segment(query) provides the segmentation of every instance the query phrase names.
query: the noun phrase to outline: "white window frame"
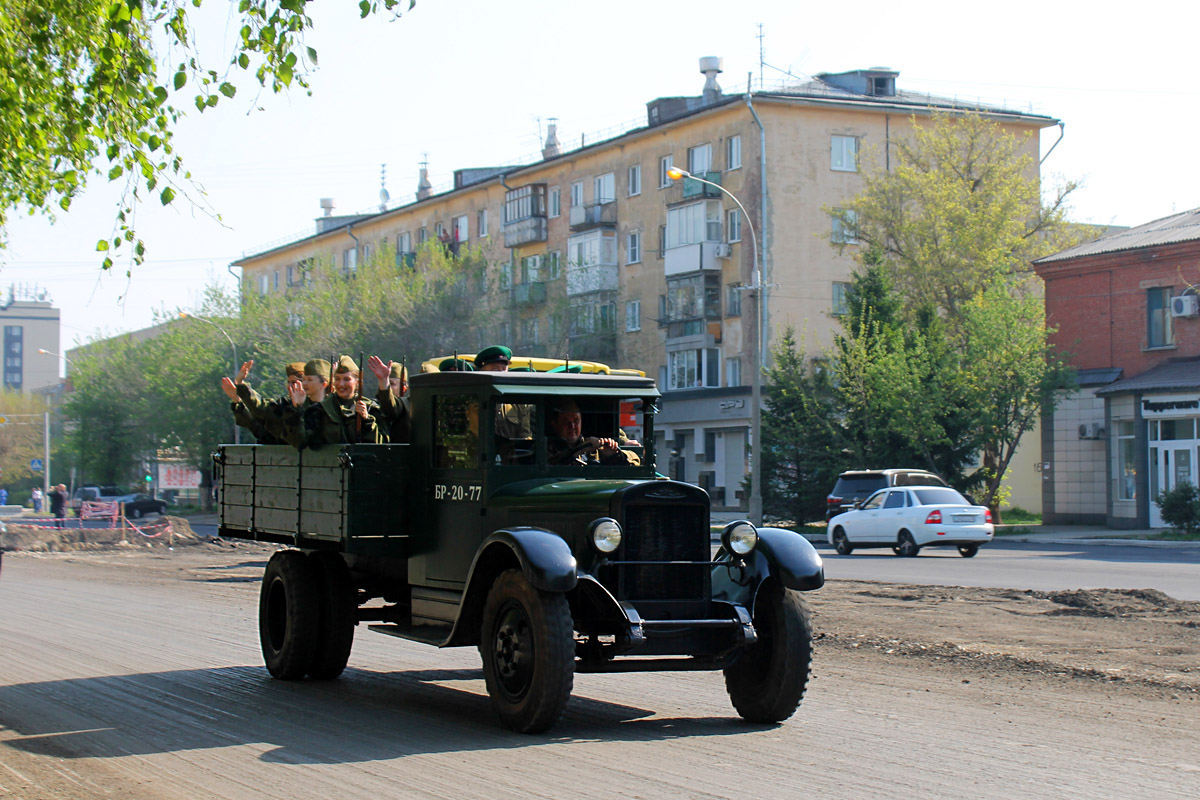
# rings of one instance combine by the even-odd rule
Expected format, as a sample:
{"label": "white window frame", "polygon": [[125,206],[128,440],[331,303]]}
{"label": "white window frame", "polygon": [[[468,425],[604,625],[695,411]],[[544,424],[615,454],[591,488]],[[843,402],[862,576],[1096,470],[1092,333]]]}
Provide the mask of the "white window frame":
{"label": "white window frame", "polygon": [[615,173],[610,172],[597,176],[593,180],[593,202],[596,204],[603,204],[611,202],[615,202],[616,197],[615,184]]}
{"label": "white window frame", "polygon": [[667,155],[660,158],[660,181],[659,188],[665,188],[671,184],[672,180],[667,173],[673,166],[673,155]]}
{"label": "white window frame", "polygon": [[831,138],[830,149],[831,154],[830,159],[831,171],[858,172],[858,137],[845,135],[833,134]]}
{"label": "white window frame", "polygon": [[479,238],[485,238],[489,236],[488,223],[488,209],[484,208],[477,211],[477,234]]}
{"label": "white window frame", "polygon": [[703,200],[686,205],[668,209],[665,248],[670,249],[703,242],[721,242],[720,232],[721,224],[721,211],[720,202],[716,200]]}
{"label": "white window frame", "polygon": [[845,209],[835,209],[835,213],[831,218],[831,240],[834,244],[847,245],[857,245],[859,242],[852,229],[847,227],[839,214],[845,214],[849,219],[852,225],[856,224],[857,216],[855,210]]}
{"label": "white window frame", "polygon": [[397,252],[404,253],[412,252],[411,236],[411,232],[404,232],[397,235]]}
{"label": "white window frame", "polygon": [[549,280],[556,280],[560,278],[562,274],[561,269],[561,256],[560,251],[556,250],[546,254],[546,260],[548,267],[547,271]]}
{"label": "white window frame", "polygon": [[640,231],[632,231],[627,234],[626,245],[626,264],[642,263],[641,235]]}
{"label": "white window frame", "polygon": [[849,282],[844,282],[834,281],[832,284],[832,309],[831,313],[836,316],[842,316],[849,313],[848,298],[847,298],[851,285]]}
{"label": "white window frame", "polygon": [[353,273],[357,271],[358,258],[357,248],[352,247],[343,250],[342,266],[345,273]]}
{"label": "white window frame", "polygon": [[741,242],[741,212],[739,208],[727,209],[726,219],[728,238],[729,243]]}
{"label": "white window frame", "polygon": [[637,196],[641,194],[641,165],[637,164],[629,167],[627,173],[627,196]]}
{"label": "white window frame", "polygon": [[570,199],[572,208],[584,205],[584,185],[583,181],[578,181],[571,184],[570,189],[571,194]]}
{"label": "white window frame", "polygon": [[561,214],[561,190],[558,186],[549,191],[548,206],[548,214],[549,218],[558,218]]}
{"label": "white window frame", "polygon": [[627,300],[625,306],[625,331],[630,332],[641,331],[640,312],[640,299],[635,300]]}
{"label": "white window frame", "polygon": [[466,243],[469,239],[469,217],[466,213],[452,219],[453,235],[453,241],[459,243]]}
{"label": "white window frame", "polygon": [[688,171],[694,175],[700,176],[712,171],[713,162],[712,159],[712,147],[710,143],[705,143],[688,149]]}
{"label": "white window frame", "polygon": [[735,170],[741,168],[742,162],[741,135],[736,135],[728,138],[726,142],[726,170]]}
{"label": "white window frame", "polygon": [[741,372],[741,358],[736,356],[730,357],[725,358],[726,386],[734,387],[742,385]]}

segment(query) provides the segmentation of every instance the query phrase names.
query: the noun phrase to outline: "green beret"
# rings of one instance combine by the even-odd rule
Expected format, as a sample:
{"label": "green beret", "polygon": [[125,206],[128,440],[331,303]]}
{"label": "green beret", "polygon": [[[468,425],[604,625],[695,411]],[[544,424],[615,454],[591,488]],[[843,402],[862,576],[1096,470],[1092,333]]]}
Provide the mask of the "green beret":
{"label": "green beret", "polygon": [[349,355],[343,355],[339,357],[335,373],[350,373],[359,374],[359,367]]}
{"label": "green beret", "polygon": [[455,371],[474,371],[474,366],[469,362],[462,359],[450,358],[446,358],[439,363],[438,368],[438,372]]}
{"label": "green beret", "polygon": [[499,361],[511,362],[512,358],[512,352],[508,347],[500,345],[494,345],[481,350],[475,357],[474,362],[476,369],[486,364]]}
{"label": "green beret", "polygon": [[316,376],[327,382],[330,376],[330,363],[323,359],[311,359],[304,364],[303,371],[304,375]]}

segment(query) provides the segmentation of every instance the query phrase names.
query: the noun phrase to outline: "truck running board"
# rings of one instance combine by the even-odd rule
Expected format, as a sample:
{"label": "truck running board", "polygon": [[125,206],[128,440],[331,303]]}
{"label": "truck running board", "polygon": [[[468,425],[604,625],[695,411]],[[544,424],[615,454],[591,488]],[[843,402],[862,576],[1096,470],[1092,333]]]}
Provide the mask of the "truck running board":
{"label": "truck running board", "polygon": [[448,627],[426,626],[407,626],[396,624],[377,624],[367,626],[370,630],[404,639],[437,646],[442,646],[447,640],[451,632]]}

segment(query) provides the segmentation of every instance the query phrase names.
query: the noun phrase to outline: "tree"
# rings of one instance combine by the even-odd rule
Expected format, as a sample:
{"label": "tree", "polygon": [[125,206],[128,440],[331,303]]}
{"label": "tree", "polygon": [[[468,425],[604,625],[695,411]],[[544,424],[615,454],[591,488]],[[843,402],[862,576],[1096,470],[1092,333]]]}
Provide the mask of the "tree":
{"label": "tree", "polygon": [[850,231],[846,239],[861,243],[858,254],[873,253],[887,266],[910,320],[920,308],[930,303],[945,316],[952,329],[957,325],[961,305],[977,296],[996,279],[1008,276],[1032,276],[1031,261],[1066,248],[1080,241],[1080,230],[1067,222],[1067,200],[1078,184],[1068,181],[1055,186],[1044,203],[1034,157],[1021,152],[1023,140],[982,115],[935,113],[926,125],[914,117],[910,138],[894,140],[895,154],[891,166],[863,164],[864,190],[841,209],[829,211]]}
{"label": "tree", "polygon": [[[190,177],[172,146],[173,130],[187,104],[202,112],[235,95],[240,73],[251,73],[259,88],[278,93],[295,84],[308,89],[307,74],[317,66],[317,52],[303,42],[314,21],[307,14],[307,0],[239,0],[231,61],[213,69],[196,47],[189,15],[200,9],[200,0],[5,0],[0,16],[0,248],[3,244],[8,212],[21,206],[48,214],[66,210],[91,177],[105,173],[110,181],[125,182],[114,236],[98,240],[105,270],[113,266],[111,252],[129,242],[134,263],[141,263],[145,249],[133,226],[137,204],[154,194],[165,205],[188,188]],[[401,0],[363,0],[357,6],[362,17],[381,11],[398,16]]]}
{"label": "tree", "polygon": [[31,487],[34,483],[40,483],[42,473],[32,471],[30,463],[33,458],[42,458],[44,450],[44,425],[43,414],[49,409],[44,397],[27,395],[19,391],[0,390],[0,413],[6,420],[0,428],[0,483],[11,490],[15,482],[25,483]]}

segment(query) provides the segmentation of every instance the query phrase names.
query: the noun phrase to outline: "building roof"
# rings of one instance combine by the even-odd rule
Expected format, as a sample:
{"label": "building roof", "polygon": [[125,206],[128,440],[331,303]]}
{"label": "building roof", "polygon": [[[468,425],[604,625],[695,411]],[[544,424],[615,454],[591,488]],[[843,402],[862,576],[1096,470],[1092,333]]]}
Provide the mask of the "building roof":
{"label": "building roof", "polygon": [[1200,356],[1173,358],[1142,373],[1113,383],[1097,391],[1097,395],[1108,395],[1158,391],[1171,391],[1200,389]]}
{"label": "building roof", "polygon": [[1109,233],[1096,239],[1035,261],[1039,265],[1088,256],[1200,240],[1200,207],[1152,221],[1139,226]]}
{"label": "building roof", "polygon": [[1095,368],[1078,370],[1077,375],[1077,382],[1081,387],[1094,386],[1099,386],[1109,384],[1120,378],[1123,372],[1123,368],[1117,367],[1110,368]]}

